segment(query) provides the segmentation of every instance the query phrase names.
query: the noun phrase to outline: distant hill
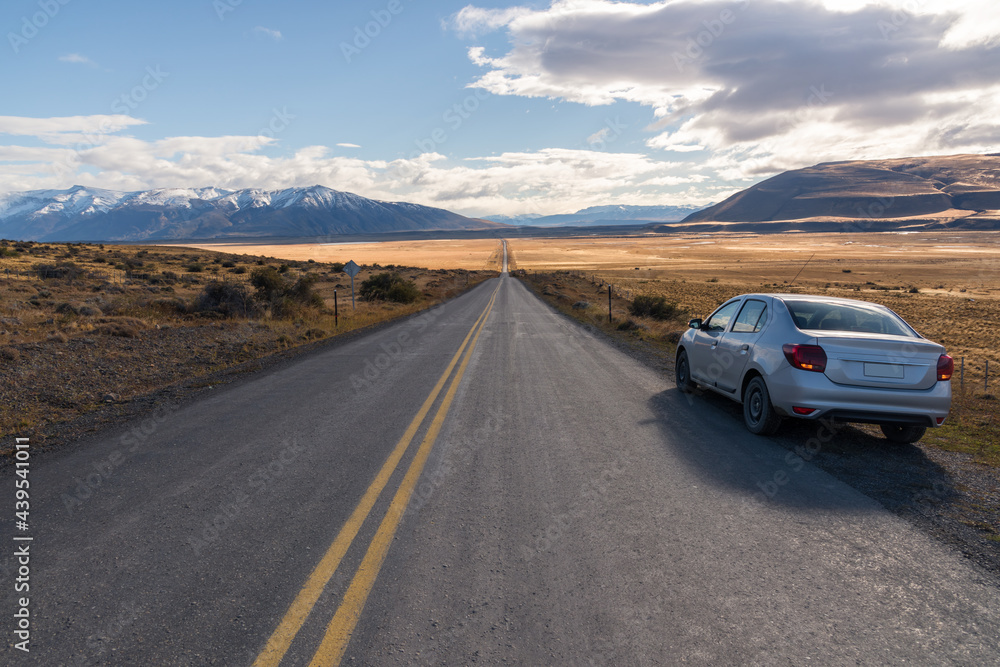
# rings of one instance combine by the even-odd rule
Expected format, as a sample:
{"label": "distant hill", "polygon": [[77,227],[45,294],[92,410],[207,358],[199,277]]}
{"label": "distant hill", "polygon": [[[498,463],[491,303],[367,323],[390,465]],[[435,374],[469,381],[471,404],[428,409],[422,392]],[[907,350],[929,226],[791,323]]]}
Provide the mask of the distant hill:
{"label": "distant hill", "polygon": [[865,221],[867,229],[886,229],[897,223],[908,228],[936,226],[955,228],[993,228],[1000,223],[1000,155],[958,155],[951,156],[823,163],[808,168],[785,172],[755,185],[732,196],[720,203],[686,217],[682,223],[768,223],[786,221],[814,223],[796,226],[802,229],[837,229],[837,222]]}
{"label": "distant hill", "polygon": [[42,241],[112,241],[141,242],[183,239],[220,239],[240,237],[306,237],[410,231],[490,229],[503,229],[507,226],[490,221],[468,218],[446,210],[402,202],[383,202],[318,186],[271,191],[248,189],[232,191],[214,188],[188,189],[162,189],[134,192],[124,192],[76,186],[67,190],[40,190],[0,195],[0,238]]}
{"label": "distant hill", "polygon": [[644,206],[610,205],[585,208],[575,213],[543,216],[535,214],[516,216],[485,216],[489,220],[501,223],[542,227],[567,226],[589,226],[634,225],[649,222],[676,222],[703,208],[698,206]]}

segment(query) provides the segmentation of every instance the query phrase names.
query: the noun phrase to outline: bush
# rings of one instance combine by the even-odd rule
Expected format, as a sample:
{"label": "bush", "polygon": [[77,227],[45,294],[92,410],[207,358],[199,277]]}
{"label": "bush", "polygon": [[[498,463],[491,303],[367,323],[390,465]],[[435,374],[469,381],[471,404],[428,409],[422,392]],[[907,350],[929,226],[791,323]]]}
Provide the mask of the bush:
{"label": "bush", "polygon": [[653,296],[641,295],[634,298],[629,306],[629,311],[633,316],[640,317],[650,317],[655,319],[664,320],[670,319],[678,313],[677,305],[672,303],[667,303],[665,296]]}
{"label": "bush", "polygon": [[259,303],[269,308],[274,316],[281,317],[289,317],[295,315],[301,307],[323,307],[323,299],[315,292],[314,287],[317,278],[311,275],[303,276],[293,283],[287,280],[274,268],[269,266],[254,270],[251,274],[250,284],[256,289],[255,295]]}
{"label": "bush", "polygon": [[362,282],[359,292],[361,298],[370,301],[386,300],[401,303],[412,303],[419,297],[420,293],[414,282],[405,279],[397,273],[379,273]]}
{"label": "bush", "polygon": [[204,271],[204,266],[198,263],[192,263],[185,267],[186,271],[192,273],[196,273]]}
{"label": "bush", "polygon": [[84,271],[84,269],[71,262],[62,262],[55,265],[47,264],[35,264],[33,268],[40,279],[63,279],[72,280],[82,275]]}
{"label": "bush", "polygon": [[195,309],[200,312],[212,312],[219,313],[227,317],[240,317],[247,318],[259,315],[261,309],[247,286],[242,283],[233,283],[214,281],[204,287],[196,298]]}

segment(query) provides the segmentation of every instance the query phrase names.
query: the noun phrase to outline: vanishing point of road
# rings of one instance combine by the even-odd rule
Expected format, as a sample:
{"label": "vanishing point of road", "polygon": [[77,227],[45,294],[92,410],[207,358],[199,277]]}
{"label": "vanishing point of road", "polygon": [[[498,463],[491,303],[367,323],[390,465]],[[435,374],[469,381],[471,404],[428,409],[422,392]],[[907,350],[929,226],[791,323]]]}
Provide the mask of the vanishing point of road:
{"label": "vanishing point of road", "polygon": [[[17,651],[10,631],[1,663],[47,665],[356,665],[1000,664],[1000,595],[994,578],[863,495],[765,439],[746,433],[739,421],[707,401],[681,396],[668,380],[544,305],[519,282],[504,273],[446,304],[348,341],[333,344],[133,424],[111,429],[34,460],[32,471],[31,653]],[[12,629],[16,567],[3,566],[5,628]],[[10,552],[12,522],[4,521],[4,559]],[[13,475],[7,470],[3,482],[13,499]]]}

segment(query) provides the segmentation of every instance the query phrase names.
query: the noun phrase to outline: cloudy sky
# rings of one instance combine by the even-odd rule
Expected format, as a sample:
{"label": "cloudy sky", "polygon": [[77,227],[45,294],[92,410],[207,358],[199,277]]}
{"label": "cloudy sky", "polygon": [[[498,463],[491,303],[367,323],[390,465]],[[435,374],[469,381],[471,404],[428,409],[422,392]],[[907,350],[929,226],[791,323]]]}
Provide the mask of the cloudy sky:
{"label": "cloudy sky", "polygon": [[859,0],[770,0],[634,2],[567,0],[515,4],[383,0],[343,3],[315,0],[179,0],[152,3],[117,0],[5,0],[0,12],[3,43],[0,47],[0,192],[83,185],[123,190],[168,187],[280,188],[318,184],[375,198],[412,201],[472,215],[570,212],[602,204],[707,204],[781,171],[824,161],[1000,151],[1000,13],[993,0],[866,2]]}

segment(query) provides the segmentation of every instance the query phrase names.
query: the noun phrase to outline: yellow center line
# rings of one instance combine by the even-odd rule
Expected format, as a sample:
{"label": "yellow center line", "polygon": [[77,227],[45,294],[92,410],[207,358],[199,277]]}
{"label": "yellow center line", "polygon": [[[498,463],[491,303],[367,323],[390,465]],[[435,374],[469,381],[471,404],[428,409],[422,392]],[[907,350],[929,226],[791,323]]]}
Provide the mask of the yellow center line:
{"label": "yellow center line", "polygon": [[254,662],[252,667],[277,667],[321,595],[353,541],[435,401],[477,328],[483,324],[494,302],[499,289],[498,285],[485,309],[474,324],[429,395],[356,507],[319,563],[314,569],[263,649]]}
{"label": "yellow center line", "polygon": [[[359,620],[368,596],[374,584],[425,464],[435,442],[485,323],[483,318],[458,370],[418,450],[343,599],[328,627],[322,642],[309,667],[331,667],[339,664]],[[495,291],[486,311],[487,316],[493,306],[496,296]]]}

